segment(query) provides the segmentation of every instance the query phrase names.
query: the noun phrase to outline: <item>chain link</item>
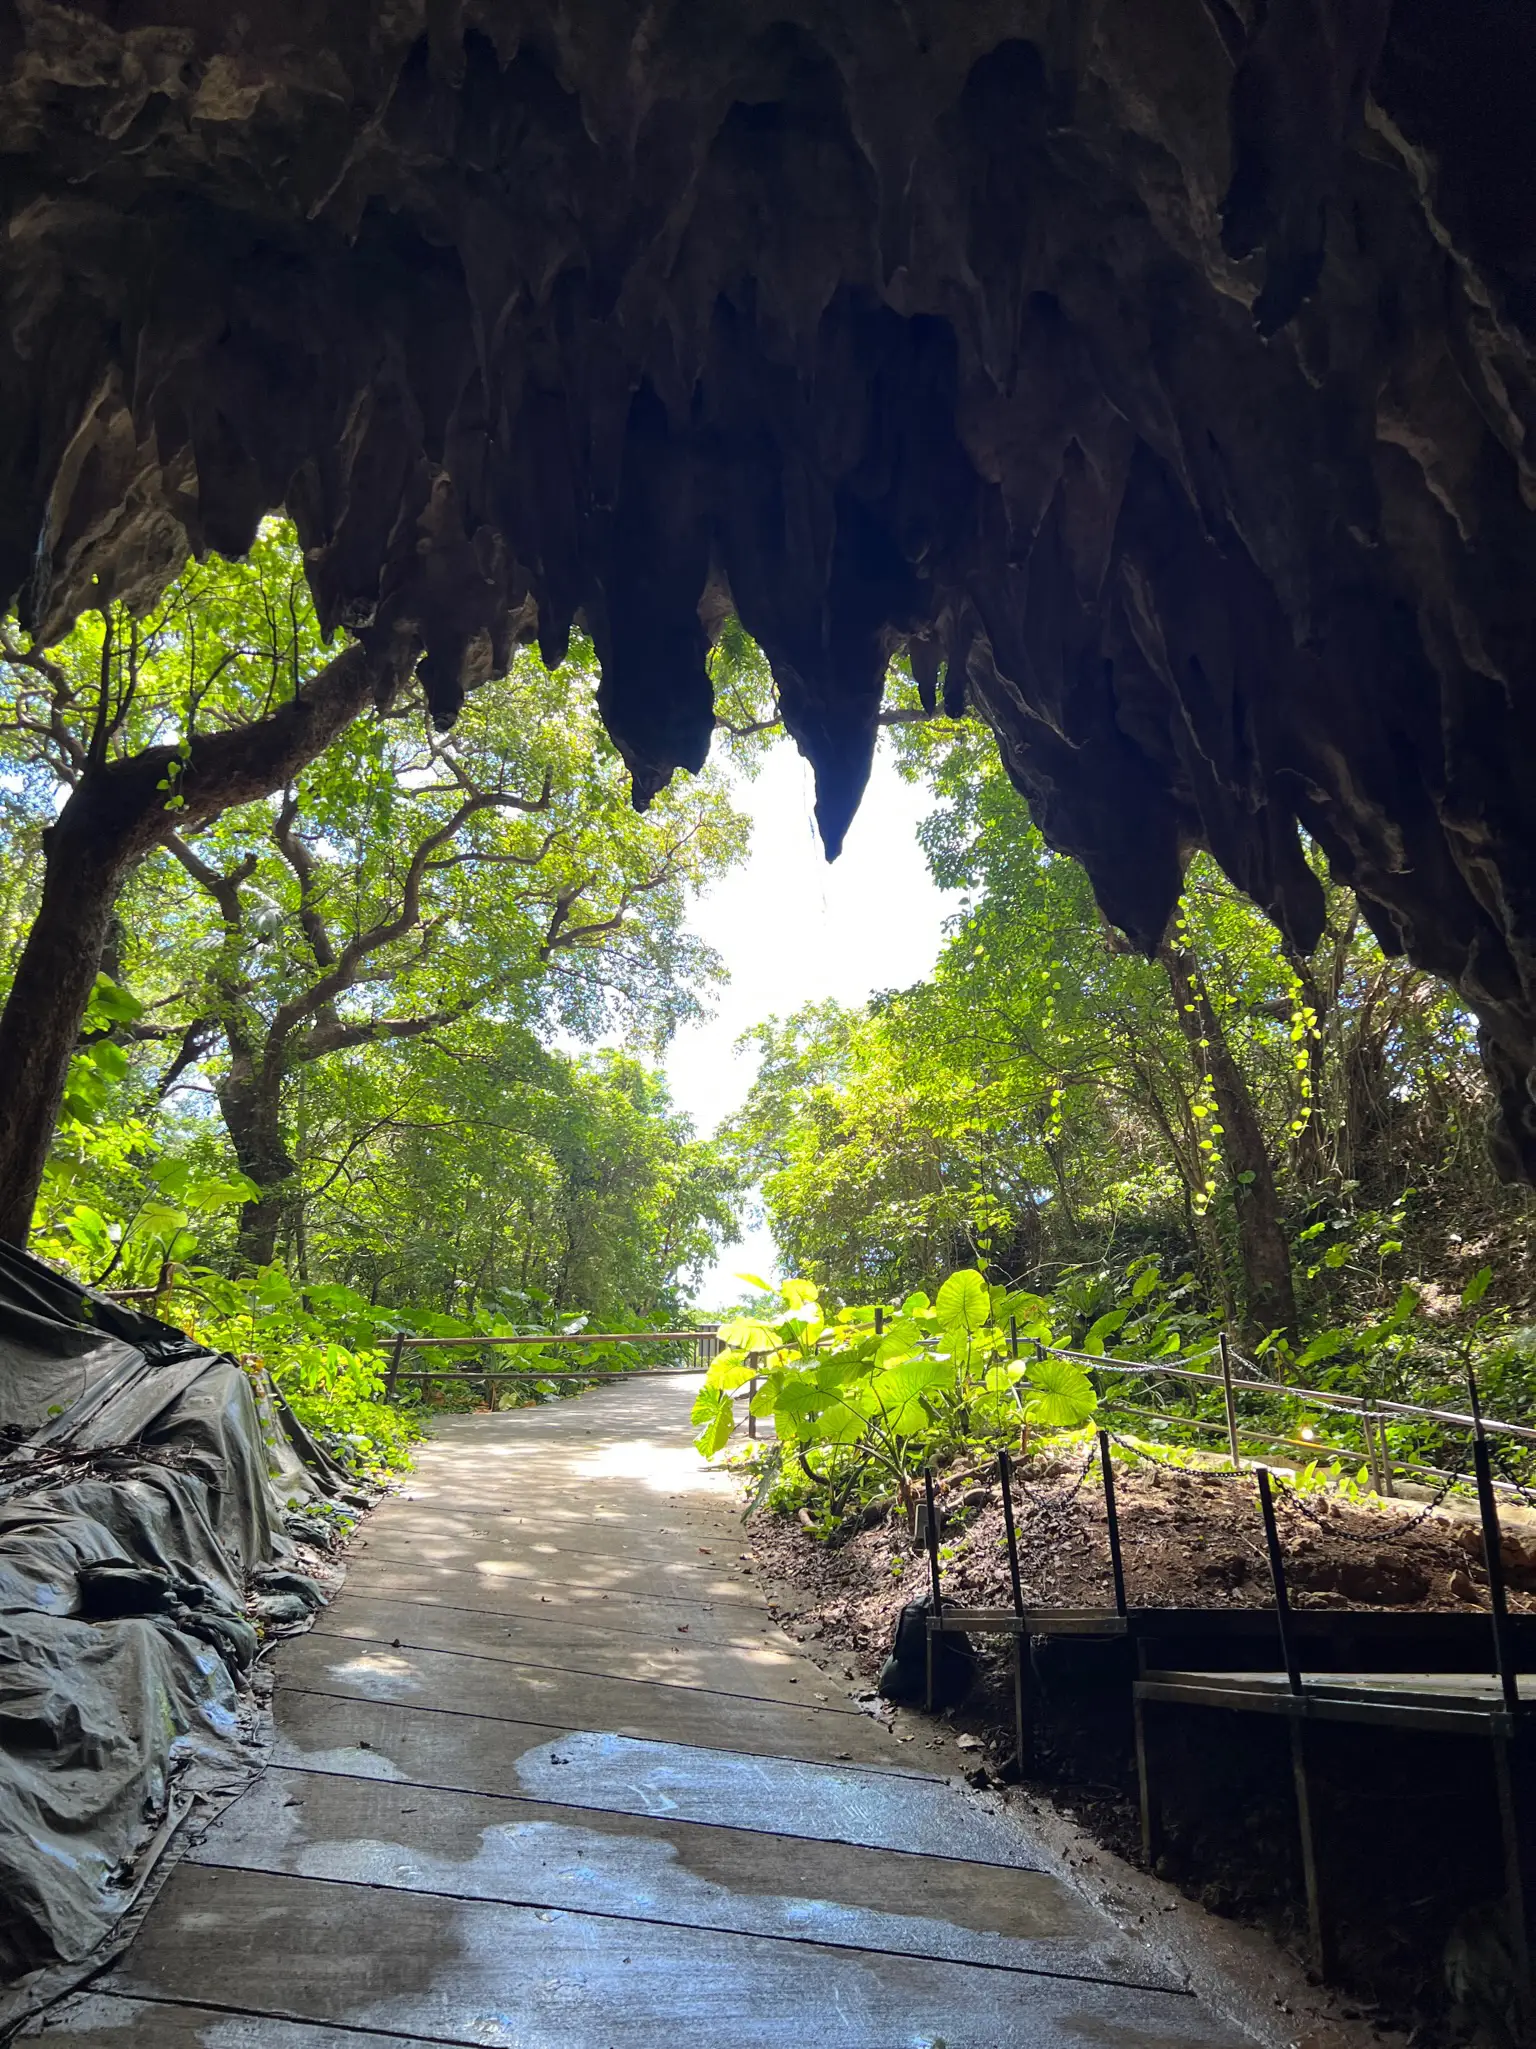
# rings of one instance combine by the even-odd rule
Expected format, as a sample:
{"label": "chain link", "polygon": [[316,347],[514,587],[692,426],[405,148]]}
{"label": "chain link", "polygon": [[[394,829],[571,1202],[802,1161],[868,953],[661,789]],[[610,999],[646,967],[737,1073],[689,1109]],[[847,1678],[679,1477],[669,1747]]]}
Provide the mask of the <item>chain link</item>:
{"label": "chain link", "polygon": [[1444,1481],[1433,1497],[1407,1522],[1379,1532],[1363,1532],[1340,1529],[1309,1507],[1295,1488],[1271,1471],[1271,1481],[1281,1505],[1294,1507],[1302,1517],[1332,1538],[1359,1545],[1379,1548],[1382,1543],[1399,1543],[1440,1508],[1454,1487],[1466,1478],[1464,1471],[1453,1472]]}
{"label": "chain link", "polygon": [[1093,1446],[1089,1451],[1074,1483],[1049,1494],[1043,1494],[1031,1483],[1015,1470],[1014,1476],[1029,1508],[1050,1509],[1069,1505],[1081,1491],[1097,1459],[1097,1447]]}
{"label": "chain link", "polygon": [[1139,1459],[1167,1470],[1183,1473],[1208,1470],[1204,1468],[1191,1468],[1173,1459],[1158,1457],[1143,1440],[1129,1440],[1121,1437],[1112,1432],[1108,1432],[1111,1443],[1134,1459]]}
{"label": "chain link", "polygon": [[1509,1467],[1504,1458],[1490,1447],[1491,1463],[1508,1484],[1512,1486],[1526,1503],[1536,1506],[1536,1492]]}

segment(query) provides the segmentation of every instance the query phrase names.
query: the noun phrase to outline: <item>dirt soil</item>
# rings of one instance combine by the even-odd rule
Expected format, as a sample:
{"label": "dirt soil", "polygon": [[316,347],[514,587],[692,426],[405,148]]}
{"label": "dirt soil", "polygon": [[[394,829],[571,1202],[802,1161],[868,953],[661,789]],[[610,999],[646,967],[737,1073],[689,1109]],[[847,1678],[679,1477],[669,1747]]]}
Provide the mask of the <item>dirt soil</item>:
{"label": "dirt soil", "polygon": [[[1276,1509],[1295,1607],[1471,1611],[1488,1607],[1479,1528],[1460,1508],[1424,1513],[1423,1503],[1364,1500],[1359,1505],[1317,1492],[1300,1497],[1281,1487]],[[1138,1607],[1272,1607],[1273,1598],[1254,1481],[1247,1475],[1161,1467],[1153,1471],[1116,1465],[1116,1490],[1128,1601]],[[803,1622],[874,1677],[889,1647],[900,1607],[927,1591],[927,1559],[900,1519],[889,1513],[841,1542],[818,1542],[793,1517],[761,1514],[750,1525],[753,1552],[763,1567],[805,1593]],[[1104,1497],[1096,1465],[1085,1473],[1081,1457],[1015,1467],[1016,1521],[1025,1604],[1055,1607],[1105,1607],[1113,1601]],[[967,1607],[1012,1604],[999,1487],[977,1476],[941,1488],[944,1597]],[[1512,1610],[1536,1612],[1536,1531],[1525,1516],[1503,1545]]]}

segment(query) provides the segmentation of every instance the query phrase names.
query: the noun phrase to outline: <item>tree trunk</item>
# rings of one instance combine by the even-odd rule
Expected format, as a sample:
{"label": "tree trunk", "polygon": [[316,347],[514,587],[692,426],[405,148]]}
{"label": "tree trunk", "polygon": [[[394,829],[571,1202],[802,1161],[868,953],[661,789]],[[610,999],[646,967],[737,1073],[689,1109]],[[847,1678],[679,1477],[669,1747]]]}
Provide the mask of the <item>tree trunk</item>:
{"label": "tree trunk", "polygon": [[1251,1094],[1208,997],[1194,955],[1184,948],[1165,947],[1160,955],[1169,978],[1179,1022],[1197,1066],[1209,1074],[1221,1126],[1220,1151],[1231,1178],[1242,1284],[1245,1333],[1256,1341],[1278,1327],[1294,1340],[1297,1320],[1290,1252],[1281,1219],[1273,1169]]}
{"label": "tree trunk", "polygon": [[268,795],[316,757],[374,699],[385,700],[415,660],[415,642],[401,638],[374,657],[359,642],[342,651],[290,701],[251,725],[198,736],[181,749],[157,746],[120,761],[92,761],[44,841],[46,867],[41,901],[0,1020],[0,1238],[25,1244],[51,1144],[69,1067],[104,950],[119,889],[130,866],[175,830],[191,830],[231,806]]}
{"label": "tree trunk", "polygon": [[58,1117],[69,1068],[99,969],[122,879],[138,851],[136,793],[105,773],[88,772],[44,836],[46,867],[41,897],[0,1021],[0,1238],[25,1244]]}
{"label": "tree trunk", "polygon": [[274,1263],[279,1235],[288,1213],[297,1166],[284,1141],[282,1122],[282,1062],[265,1047],[260,1057],[237,1027],[229,1029],[230,1069],[217,1090],[220,1107],[240,1171],[256,1185],[259,1194],[241,1207],[237,1248],[241,1264],[254,1268]]}

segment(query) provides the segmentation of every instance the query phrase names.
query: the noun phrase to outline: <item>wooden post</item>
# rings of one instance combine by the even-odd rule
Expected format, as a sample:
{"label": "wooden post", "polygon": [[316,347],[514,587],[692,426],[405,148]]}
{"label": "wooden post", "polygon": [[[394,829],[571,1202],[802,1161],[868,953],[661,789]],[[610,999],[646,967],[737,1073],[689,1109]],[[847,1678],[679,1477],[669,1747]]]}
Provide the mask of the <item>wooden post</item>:
{"label": "wooden post", "polygon": [[1230,1454],[1234,1470],[1240,1470],[1241,1462],[1234,1388],[1233,1387],[1229,1336],[1224,1330],[1219,1333],[1219,1343],[1224,1402]]}
{"label": "wooden post", "polygon": [[1143,1867],[1155,1873],[1163,1853],[1162,1819],[1158,1787],[1154,1783],[1146,1703],[1138,1692],[1134,1696],[1134,1730],[1139,1796],[1141,1843]]}
{"label": "wooden post", "polygon": [[1334,1918],[1328,1893],[1328,1861],[1319,1836],[1320,1812],[1310,1782],[1310,1748],[1312,1732],[1299,1706],[1290,1719],[1290,1747],[1303,1876],[1313,1962],[1319,1976],[1327,1982],[1336,1976],[1337,1956],[1333,1933]]}
{"label": "wooden post", "polygon": [[405,1343],[405,1336],[403,1332],[398,1332],[395,1337],[385,1381],[384,1395],[385,1401],[394,1401],[397,1378]]}

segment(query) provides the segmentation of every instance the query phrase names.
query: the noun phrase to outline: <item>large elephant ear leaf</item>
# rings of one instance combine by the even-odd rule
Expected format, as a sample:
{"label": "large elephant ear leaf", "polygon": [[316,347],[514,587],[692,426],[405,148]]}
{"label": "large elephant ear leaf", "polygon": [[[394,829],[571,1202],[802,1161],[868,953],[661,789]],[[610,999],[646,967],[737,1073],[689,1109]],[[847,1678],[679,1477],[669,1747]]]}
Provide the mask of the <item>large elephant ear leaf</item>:
{"label": "large elephant ear leaf", "polygon": [[970,1269],[953,1273],[941,1286],[935,1300],[935,1309],[941,1326],[947,1334],[970,1336],[984,1327],[990,1319],[992,1295],[980,1272]]}
{"label": "large elephant ear leaf", "polygon": [[781,1349],[783,1340],[777,1330],[757,1318],[745,1316],[719,1326],[719,1336],[727,1347],[745,1353],[769,1353]]}
{"label": "large elephant ear leaf", "polygon": [[706,1372],[706,1387],[730,1392],[746,1384],[757,1375],[760,1369],[750,1363],[751,1355],[739,1350],[730,1350],[718,1353]]}
{"label": "large elephant ear leaf", "polygon": [[695,1441],[697,1450],[706,1459],[714,1457],[730,1439],[735,1425],[734,1405],[727,1394],[718,1388],[706,1386],[700,1390],[693,1406],[691,1420],[702,1428]]}
{"label": "large elephant ear leaf", "polygon": [[1098,1397],[1086,1373],[1070,1361],[1047,1358],[1031,1363],[1026,1370],[1030,1393],[1024,1405],[1028,1421],[1052,1428],[1076,1428],[1087,1422],[1098,1408]]}

